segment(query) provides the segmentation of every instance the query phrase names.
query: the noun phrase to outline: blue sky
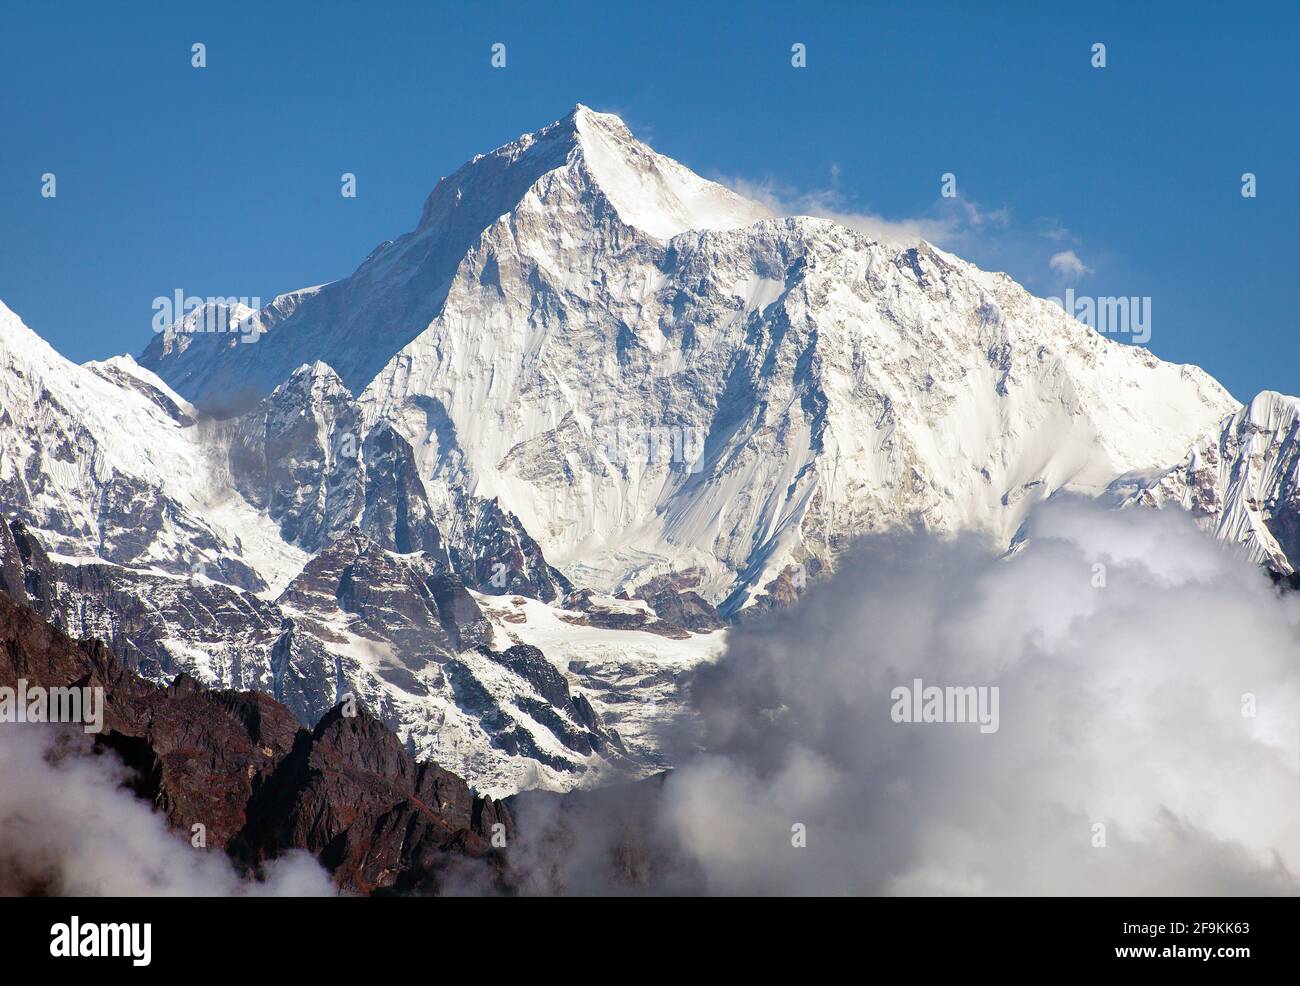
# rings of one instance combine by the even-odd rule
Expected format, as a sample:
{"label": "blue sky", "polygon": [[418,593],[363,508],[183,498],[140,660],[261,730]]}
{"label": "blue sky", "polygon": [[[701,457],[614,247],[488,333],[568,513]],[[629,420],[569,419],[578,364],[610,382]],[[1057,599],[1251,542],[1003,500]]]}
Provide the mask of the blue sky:
{"label": "blue sky", "polygon": [[[796,208],[878,216],[930,230],[949,248],[986,268],[1005,270],[1035,292],[1151,297],[1151,349],[1163,358],[1200,363],[1242,399],[1263,388],[1300,394],[1300,61],[1295,52],[1300,6],[1150,3],[752,4],[517,4],[317,3],[7,4],[0,14],[0,297],[64,354],[79,360],[142,350],[149,340],[153,298],[173,294],[271,296],[349,274],[377,243],[411,229],[433,184],[469,158],[560,117],[577,101],[622,115],[637,135],[706,176],[742,183]],[[1089,270],[1066,278],[1049,263],[1068,250]],[[939,198],[943,173],[957,176],[958,202]],[[340,197],[339,175],[357,174],[358,198]],[[208,68],[190,67],[192,43],[207,45]],[[57,174],[57,198],[41,198],[41,174]],[[807,69],[791,68],[790,46],[807,45]],[[1107,68],[1090,66],[1092,43],[1107,44]],[[1241,197],[1241,173],[1257,175],[1257,198]],[[507,68],[489,65],[494,42],[507,44]]]}

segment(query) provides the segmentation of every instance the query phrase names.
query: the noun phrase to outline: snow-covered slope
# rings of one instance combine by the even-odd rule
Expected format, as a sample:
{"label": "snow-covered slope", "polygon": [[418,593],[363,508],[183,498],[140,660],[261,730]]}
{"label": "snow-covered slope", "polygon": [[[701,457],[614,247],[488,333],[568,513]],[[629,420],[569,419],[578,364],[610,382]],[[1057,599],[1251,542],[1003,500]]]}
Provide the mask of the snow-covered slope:
{"label": "snow-covered slope", "polygon": [[277,581],[285,581],[301,567],[306,555],[283,542],[268,519],[235,494],[223,479],[225,464],[205,438],[209,431],[194,409],[155,376],[126,356],[81,367],[60,356],[0,301],[0,502],[9,516],[37,529],[52,552],[75,558],[99,558],[123,565],[186,575],[197,572],[258,591]]}
{"label": "snow-covered slope", "polygon": [[1240,546],[1251,559],[1286,575],[1300,568],[1300,399],[1266,391],[1199,438],[1176,466],[1159,473],[1121,477],[1110,490],[1125,505],[1165,506],[1172,504],[1190,511],[1201,525],[1224,541]]}

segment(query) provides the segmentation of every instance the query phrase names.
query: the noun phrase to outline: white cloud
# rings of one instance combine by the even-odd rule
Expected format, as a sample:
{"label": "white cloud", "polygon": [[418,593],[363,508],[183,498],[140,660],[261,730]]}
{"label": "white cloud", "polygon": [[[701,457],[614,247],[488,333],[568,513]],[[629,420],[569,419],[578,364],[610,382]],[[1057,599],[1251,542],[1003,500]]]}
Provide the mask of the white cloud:
{"label": "white cloud", "polygon": [[1073,250],[1065,250],[1052,255],[1049,261],[1050,268],[1068,279],[1075,280],[1085,275],[1093,272],[1091,268],[1084,264]]}
{"label": "white cloud", "polygon": [[1076,239],[1066,227],[1057,221],[1053,220],[1044,220],[1039,223],[1039,234],[1044,238],[1057,242],[1073,241]]}
{"label": "white cloud", "polygon": [[833,164],[831,171],[831,188],[805,192],[781,188],[770,182],[756,182],[741,178],[719,177],[714,178],[739,194],[759,202],[777,216],[810,216],[832,220],[892,246],[907,247],[926,241],[947,249],[958,247],[976,231],[991,228],[1007,229],[1011,222],[1010,212],[1004,208],[989,210],[966,198],[941,198],[936,201],[932,215],[889,220],[880,214],[848,208],[838,188],[839,168]]}
{"label": "white cloud", "polygon": [[[942,246],[956,235],[960,221],[959,215],[891,220],[877,214],[845,208],[837,191],[830,189],[808,192],[798,192],[779,188],[770,182],[754,182],[746,179],[724,177],[715,179],[739,194],[762,204],[777,216],[810,216],[832,220],[882,242],[901,247],[913,246],[924,240]],[[838,177],[838,169],[832,169],[833,180]]]}
{"label": "white cloud", "polygon": [[1035,294],[1058,290],[1061,275],[1073,280],[1093,272],[1072,249],[1051,253],[1056,247],[1079,242],[1077,237],[1056,218],[1045,217],[1018,222],[1007,207],[987,208],[964,196],[936,199],[926,214],[891,219],[875,212],[853,208],[839,189],[840,168],[832,164],[829,187],[808,192],[780,186],[773,182],[717,175],[712,178],[764,206],[777,216],[812,216],[832,220],[897,249],[908,248],[926,241],[956,254],[986,270],[1006,271]]}

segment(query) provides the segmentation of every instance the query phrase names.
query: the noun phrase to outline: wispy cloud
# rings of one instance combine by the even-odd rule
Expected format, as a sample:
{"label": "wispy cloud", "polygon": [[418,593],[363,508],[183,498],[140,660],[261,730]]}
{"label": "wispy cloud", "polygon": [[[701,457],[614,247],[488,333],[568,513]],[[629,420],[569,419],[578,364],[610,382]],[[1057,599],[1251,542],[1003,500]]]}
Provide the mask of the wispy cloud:
{"label": "wispy cloud", "polygon": [[1019,219],[1008,206],[991,207],[961,194],[951,198],[938,197],[923,214],[898,217],[856,207],[851,197],[840,189],[841,169],[832,163],[828,186],[811,190],[796,189],[773,182],[716,174],[711,177],[742,195],[759,202],[778,216],[811,216],[832,220],[891,246],[903,248],[925,241],[950,251],[988,270],[1005,270],[1033,292],[1046,293],[1059,289],[1061,277],[1075,280],[1095,271],[1079,257],[1080,238],[1058,219],[1051,217]]}
{"label": "wispy cloud", "polygon": [[895,246],[913,246],[923,240],[950,249],[964,232],[991,223],[1004,225],[1009,220],[1004,210],[985,211],[975,203],[963,199],[939,200],[932,215],[890,219],[878,213],[851,208],[837,187],[839,172],[837,166],[831,166],[832,187],[808,191],[801,191],[780,186],[773,182],[726,176],[714,176],[716,180],[742,195],[759,202],[778,216],[810,216],[832,220],[880,241]]}
{"label": "wispy cloud", "polygon": [[1075,281],[1088,274],[1094,272],[1079,257],[1074,250],[1065,250],[1053,254],[1049,261],[1049,267],[1069,281]]}

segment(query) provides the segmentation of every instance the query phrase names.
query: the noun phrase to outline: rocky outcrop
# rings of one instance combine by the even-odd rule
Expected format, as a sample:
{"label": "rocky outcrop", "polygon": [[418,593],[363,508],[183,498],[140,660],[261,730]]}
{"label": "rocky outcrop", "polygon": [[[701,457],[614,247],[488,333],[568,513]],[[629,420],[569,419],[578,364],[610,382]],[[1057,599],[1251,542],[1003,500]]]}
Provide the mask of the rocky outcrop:
{"label": "rocky outcrop", "polygon": [[307,848],[333,873],[340,886],[367,892],[437,891],[437,874],[449,853],[484,858],[495,848],[506,848],[514,832],[509,810],[492,800],[475,797],[464,780],[434,764],[416,764],[390,730],[363,713],[349,716],[342,705],[327,714],[309,735],[300,734],[294,747],[278,765],[271,783],[260,790],[249,807],[249,822],[234,845],[238,853],[258,859],[294,848]]}
{"label": "rocky outcrop", "polygon": [[727,623],[717,609],[694,590],[701,584],[703,572],[687,572],[676,576],[668,575],[656,577],[638,587],[633,597],[645,600],[654,610],[659,619],[671,625],[695,632],[708,632],[725,627]]}
{"label": "rocky outcrop", "polygon": [[286,705],[302,724],[314,723],[348,688],[340,678],[338,664],[315,638],[301,632],[279,607],[254,595],[201,577],[184,580],[103,564],[72,565],[50,560],[38,540],[21,521],[0,525],[0,588],[76,639],[99,639],[124,666],[161,685],[180,674],[207,675],[210,685],[265,692]]}
{"label": "rocky outcrop", "polygon": [[792,605],[798,600],[809,582],[820,574],[824,567],[818,558],[809,558],[804,563],[788,565],[780,571],[777,576],[762,586],[762,590],[747,601],[743,595],[734,595],[724,602],[722,610],[738,622],[750,622],[762,617],[772,610]]}
{"label": "rocky outcrop", "polygon": [[365,471],[364,511],[360,526],[376,542],[399,553],[422,552],[445,563],[446,552],[420,479],[411,447],[387,422],[380,422],[366,437],[363,447]]}
{"label": "rocky outcrop", "polygon": [[228,455],[230,474],[235,487],[245,499],[276,522],[284,540],[311,552],[327,544],[330,531],[354,522],[361,509],[362,485],[360,461],[361,435],[360,415],[352,396],[329,366],[319,362],[301,367],[255,407],[234,422]]}
{"label": "rocky outcrop", "polygon": [[689,572],[681,574],[654,577],[630,592],[625,590],[614,596],[604,595],[588,589],[578,589],[569,593],[562,602],[566,610],[583,615],[560,617],[577,624],[623,631],[638,630],[676,639],[686,639],[693,633],[707,633],[727,627],[727,622],[716,608],[695,591],[701,573]]}
{"label": "rocky outcrop", "polygon": [[452,532],[451,565],[466,582],[479,591],[494,595],[518,594],[552,603],[574,588],[562,573],[548,564],[539,545],[527,532],[517,516],[502,508],[497,499],[484,500],[467,496],[457,497],[458,509]]}
{"label": "rocky outcrop", "polygon": [[278,524],[282,539],[312,553],[325,549],[335,535],[357,525],[379,546],[401,553],[422,552],[445,561],[446,553],[414,461],[410,445],[385,421],[366,432],[358,404],[329,365],[318,361],[301,367],[254,408],[226,426],[233,431],[228,454],[230,474],[238,493]]}

